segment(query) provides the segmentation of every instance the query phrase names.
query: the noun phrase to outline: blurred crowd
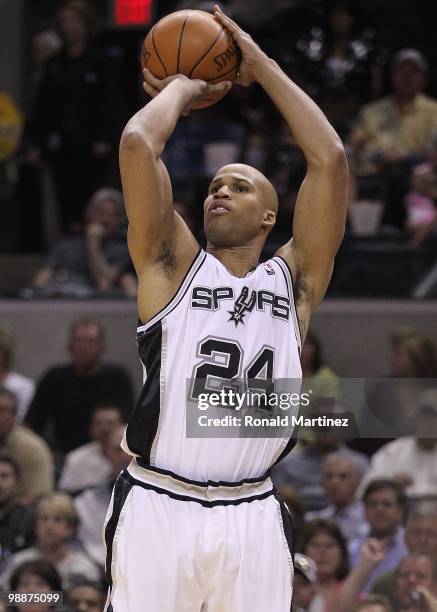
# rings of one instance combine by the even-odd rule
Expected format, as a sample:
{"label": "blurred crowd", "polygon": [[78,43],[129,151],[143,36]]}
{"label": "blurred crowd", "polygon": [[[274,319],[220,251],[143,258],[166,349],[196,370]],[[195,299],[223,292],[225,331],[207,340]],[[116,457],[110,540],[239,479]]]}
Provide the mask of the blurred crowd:
{"label": "blurred crowd", "polygon": [[[19,211],[19,238],[8,250],[49,253],[32,284],[35,294],[87,296],[93,294],[133,297],[136,292],[135,279],[125,247],[126,229],[117,166],[117,145],[126,119],[145,101],[137,68],[138,54],[129,55],[122,44],[113,44],[105,34],[105,26],[85,0],[69,0],[56,10],[51,23],[45,23],[33,34],[31,78],[24,110],[5,92],[0,92],[0,199],[16,201]],[[436,259],[437,135],[437,92],[427,56],[432,43],[425,38],[420,49],[412,48],[410,40],[386,31],[394,25],[372,21],[358,0],[332,0],[318,4],[318,11],[291,1],[280,28],[272,19],[253,24],[247,14],[248,27],[259,42],[298,84],[317,101],[341,136],[348,152],[351,180],[348,231],[343,247],[347,259],[360,256],[363,240],[376,241],[384,265],[384,249],[397,249],[398,258],[404,258],[412,277],[406,292],[418,298],[435,294]],[[173,181],[175,205],[202,243],[203,237],[201,206],[209,179],[222,164],[240,160],[258,168],[270,178],[281,197],[278,223],[265,256],[290,237],[294,201],[305,172],[305,160],[289,131],[263,93],[256,87],[234,89],[221,103],[181,120],[163,155]],[[339,286],[346,292],[353,289],[357,271],[346,267]],[[138,52],[144,34],[132,32]],[[184,2],[167,3],[169,12],[185,6]],[[190,8],[208,8],[209,2],[190,2]],[[239,2],[228,1],[228,10],[238,13]],[[337,267],[342,268],[341,252]],[[138,75],[128,82],[127,75]],[[240,9],[243,26],[245,12]]]}
{"label": "blurred crowd", "polygon": [[[396,438],[339,436],[332,429],[301,427],[296,448],[272,470],[272,479],[291,510],[295,525],[295,566],[293,610],[303,612],[428,612],[437,610],[437,345],[427,336],[415,329],[403,328],[391,333],[390,360],[368,399],[374,415],[383,421],[410,421],[409,433]],[[14,369],[15,335],[10,327],[0,325],[0,589],[27,592],[65,591],[65,610],[72,612],[101,610],[105,591],[103,527],[114,481],[131,459],[120,447],[126,422],[135,400],[129,375],[121,364],[108,361],[105,356],[105,330],[98,319],[80,318],[72,323],[66,341],[66,363],[53,364],[36,382]],[[326,399],[339,398],[342,392],[340,373],[332,370],[315,333],[309,332],[301,354],[304,383],[327,408]],[[392,380],[402,395],[402,403],[379,392],[383,380]],[[405,394],[409,387],[401,382],[414,384],[414,394]],[[50,610],[40,606],[24,610]],[[316,415],[316,403],[309,410]]]}

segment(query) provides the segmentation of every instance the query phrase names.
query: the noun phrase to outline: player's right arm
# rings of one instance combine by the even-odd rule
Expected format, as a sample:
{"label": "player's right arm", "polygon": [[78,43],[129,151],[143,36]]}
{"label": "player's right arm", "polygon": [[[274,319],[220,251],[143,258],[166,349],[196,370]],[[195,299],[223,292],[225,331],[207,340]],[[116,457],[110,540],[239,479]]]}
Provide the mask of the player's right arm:
{"label": "player's right arm", "polygon": [[200,80],[192,80],[179,75],[162,80],[155,79],[146,69],[144,88],[153,98],[147,105],[133,116],[124,129],[120,145],[120,168],[127,214],[129,222],[128,233],[128,246],[140,282],[139,291],[147,290],[147,304],[138,296],[144,310],[140,315],[143,320],[150,318],[172,297],[193,260],[198,249],[198,245],[182,218],[174,211],[171,184],[167,170],[160,157],[167,141],[175,129],[178,119],[196,102],[213,93],[229,89],[229,84],[210,85]]}

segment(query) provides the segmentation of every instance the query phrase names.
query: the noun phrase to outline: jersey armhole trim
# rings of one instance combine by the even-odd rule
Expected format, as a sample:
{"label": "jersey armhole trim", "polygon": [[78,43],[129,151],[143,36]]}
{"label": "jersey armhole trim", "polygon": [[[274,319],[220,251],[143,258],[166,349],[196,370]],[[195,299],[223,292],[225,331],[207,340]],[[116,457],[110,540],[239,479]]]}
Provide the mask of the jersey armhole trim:
{"label": "jersey armhole trim", "polygon": [[288,288],[290,297],[293,303],[292,314],[296,335],[297,343],[298,341],[299,354],[301,353],[302,343],[302,338],[298,320],[297,315],[297,309],[295,296],[296,296],[295,286],[292,273],[290,268],[286,260],[279,255],[277,255],[272,259],[276,260],[282,271]]}
{"label": "jersey armhole trim", "polygon": [[175,309],[184,296],[195,276],[200,268],[203,264],[206,258],[206,252],[200,247],[198,251],[174,295],[167,304],[146,323],[143,323],[139,318],[138,321],[137,333],[146,331],[154,324],[166,316]]}

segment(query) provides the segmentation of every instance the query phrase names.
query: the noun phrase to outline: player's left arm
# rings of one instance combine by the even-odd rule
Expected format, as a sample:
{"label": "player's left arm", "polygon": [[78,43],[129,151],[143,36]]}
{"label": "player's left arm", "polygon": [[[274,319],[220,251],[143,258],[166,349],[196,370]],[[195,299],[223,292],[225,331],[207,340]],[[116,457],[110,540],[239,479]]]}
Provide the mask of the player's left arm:
{"label": "player's left arm", "polygon": [[242,62],[239,78],[240,84],[247,85],[254,81],[260,84],[280,111],[292,132],[297,143],[302,149],[307,161],[307,173],[299,192],[295,208],[293,224],[293,238],[276,252],[287,261],[297,284],[302,303],[298,308],[302,334],[304,336],[310,315],[323,298],[331,277],[334,259],[344,234],[347,204],[347,186],[348,170],[344,148],[339,137],[321,110],[281,69],[276,62],[268,57],[258,46],[250,36],[216,6],[213,14],[232,34],[242,53]]}

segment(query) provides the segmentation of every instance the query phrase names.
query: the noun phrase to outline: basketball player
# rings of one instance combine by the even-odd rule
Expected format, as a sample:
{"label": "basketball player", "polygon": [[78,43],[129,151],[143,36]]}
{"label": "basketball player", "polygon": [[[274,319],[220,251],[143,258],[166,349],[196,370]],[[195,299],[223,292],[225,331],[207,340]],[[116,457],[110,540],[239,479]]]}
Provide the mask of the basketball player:
{"label": "basketball player", "polygon": [[290,612],[293,575],[291,518],[273,489],[268,474],[270,467],[292,449],[289,437],[191,438],[185,435],[187,404],[212,388],[235,379],[300,379],[301,373],[299,354],[311,313],[323,297],[332,273],[334,257],[343,237],[346,211],[347,164],[341,141],[320,110],[242,30],[216,7],[213,15],[231,31],[243,54],[239,82],[244,86],[256,80],[279,109],[308,160],[308,169],[295,206],[292,238],[265,264],[258,263],[265,240],[275,224],[278,204],[274,188],[260,172],[241,163],[222,167],[213,178],[203,207],[207,250],[201,249],[181,217],[173,209],[170,179],[160,156],[180,117],[196,102],[229,88],[230,84],[213,85],[179,76],[158,80],[145,70],[145,88],[154,98],[128,122],[121,139],[120,164],[129,223],[128,244],[139,279],[138,303],[140,322],[137,335],[139,351],[147,376],[141,396],[128,424],[122,445],[134,458],[116,482],[105,528],[107,551],[106,568],[110,586],[106,608],[107,612]]}

